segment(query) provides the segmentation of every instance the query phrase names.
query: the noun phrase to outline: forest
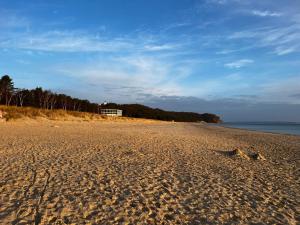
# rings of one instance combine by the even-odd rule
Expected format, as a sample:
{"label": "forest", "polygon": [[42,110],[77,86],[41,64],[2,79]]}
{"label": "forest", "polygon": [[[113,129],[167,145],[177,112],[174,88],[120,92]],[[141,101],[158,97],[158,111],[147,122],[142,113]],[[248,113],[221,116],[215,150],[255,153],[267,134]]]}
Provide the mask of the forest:
{"label": "forest", "polygon": [[59,109],[73,111],[96,113],[100,113],[100,110],[106,108],[115,108],[123,110],[123,116],[139,118],[144,118],[168,121],[185,122],[198,122],[202,121],[210,123],[217,123],[221,122],[220,117],[214,114],[208,113],[201,114],[190,112],[181,112],[167,111],[156,108],[155,109],[139,104],[123,104],[109,103],[104,105],[93,103],[88,100],[79,99],[63,94],[55,93],[49,90],[44,90],[41,86],[31,90],[14,87],[14,83],[12,79],[9,75],[3,75],[0,80],[0,104],[9,106],[32,107],[50,110]]}

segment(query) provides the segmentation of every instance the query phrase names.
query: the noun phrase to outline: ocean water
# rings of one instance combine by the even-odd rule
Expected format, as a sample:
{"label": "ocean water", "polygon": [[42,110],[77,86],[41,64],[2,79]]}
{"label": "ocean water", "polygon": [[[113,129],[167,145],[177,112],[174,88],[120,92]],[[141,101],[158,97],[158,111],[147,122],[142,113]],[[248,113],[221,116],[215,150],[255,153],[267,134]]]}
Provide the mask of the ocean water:
{"label": "ocean water", "polygon": [[259,131],[288,134],[300,135],[300,123],[296,123],[278,122],[225,122],[219,125],[226,127],[230,127],[244,129]]}

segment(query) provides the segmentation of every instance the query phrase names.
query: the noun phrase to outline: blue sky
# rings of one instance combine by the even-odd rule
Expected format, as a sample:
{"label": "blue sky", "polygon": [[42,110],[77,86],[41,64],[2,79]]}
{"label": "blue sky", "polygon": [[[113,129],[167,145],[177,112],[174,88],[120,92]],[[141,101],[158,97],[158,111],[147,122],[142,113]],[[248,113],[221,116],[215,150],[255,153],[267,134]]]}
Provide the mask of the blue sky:
{"label": "blue sky", "polygon": [[189,0],[138,0],[58,1],[0,0],[0,74],[8,74],[12,76],[16,86],[30,88],[38,86],[97,102],[109,101],[120,103],[139,103],[179,111],[211,112],[219,114],[226,120],[279,120],[300,121],[300,5],[298,0],[263,0],[205,0],[201,1]]}

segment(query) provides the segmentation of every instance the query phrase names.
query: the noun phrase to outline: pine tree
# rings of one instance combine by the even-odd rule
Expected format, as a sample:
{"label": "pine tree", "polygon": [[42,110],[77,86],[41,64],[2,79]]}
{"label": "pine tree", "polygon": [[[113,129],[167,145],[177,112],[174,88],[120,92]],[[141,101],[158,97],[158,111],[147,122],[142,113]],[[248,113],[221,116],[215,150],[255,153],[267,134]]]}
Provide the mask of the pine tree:
{"label": "pine tree", "polygon": [[4,75],[0,80],[0,102],[4,102],[6,104],[4,105],[9,105],[13,96],[14,90],[14,84],[12,80],[8,75]]}

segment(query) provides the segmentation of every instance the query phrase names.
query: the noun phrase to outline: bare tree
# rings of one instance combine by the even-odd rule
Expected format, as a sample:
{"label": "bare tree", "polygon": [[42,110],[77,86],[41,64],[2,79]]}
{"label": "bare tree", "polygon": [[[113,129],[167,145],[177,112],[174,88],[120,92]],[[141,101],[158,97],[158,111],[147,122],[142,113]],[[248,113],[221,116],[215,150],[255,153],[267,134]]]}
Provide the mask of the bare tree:
{"label": "bare tree", "polygon": [[53,110],[57,100],[56,99],[56,95],[55,94],[51,94],[49,101],[51,111],[52,110]]}
{"label": "bare tree", "polygon": [[47,109],[49,108],[50,100],[52,94],[51,91],[45,90],[43,93],[43,99],[42,97],[43,103],[43,108]]}
{"label": "bare tree", "polygon": [[60,96],[60,102],[63,110],[67,110],[68,101],[68,97],[66,95],[62,94]]}
{"label": "bare tree", "polygon": [[16,105],[18,105],[18,102],[21,107],[22,107],[24,102],[24,100],[27,95],[26,91],[25,89],[21,89],[17,88],[15,92],[16,100]]}

